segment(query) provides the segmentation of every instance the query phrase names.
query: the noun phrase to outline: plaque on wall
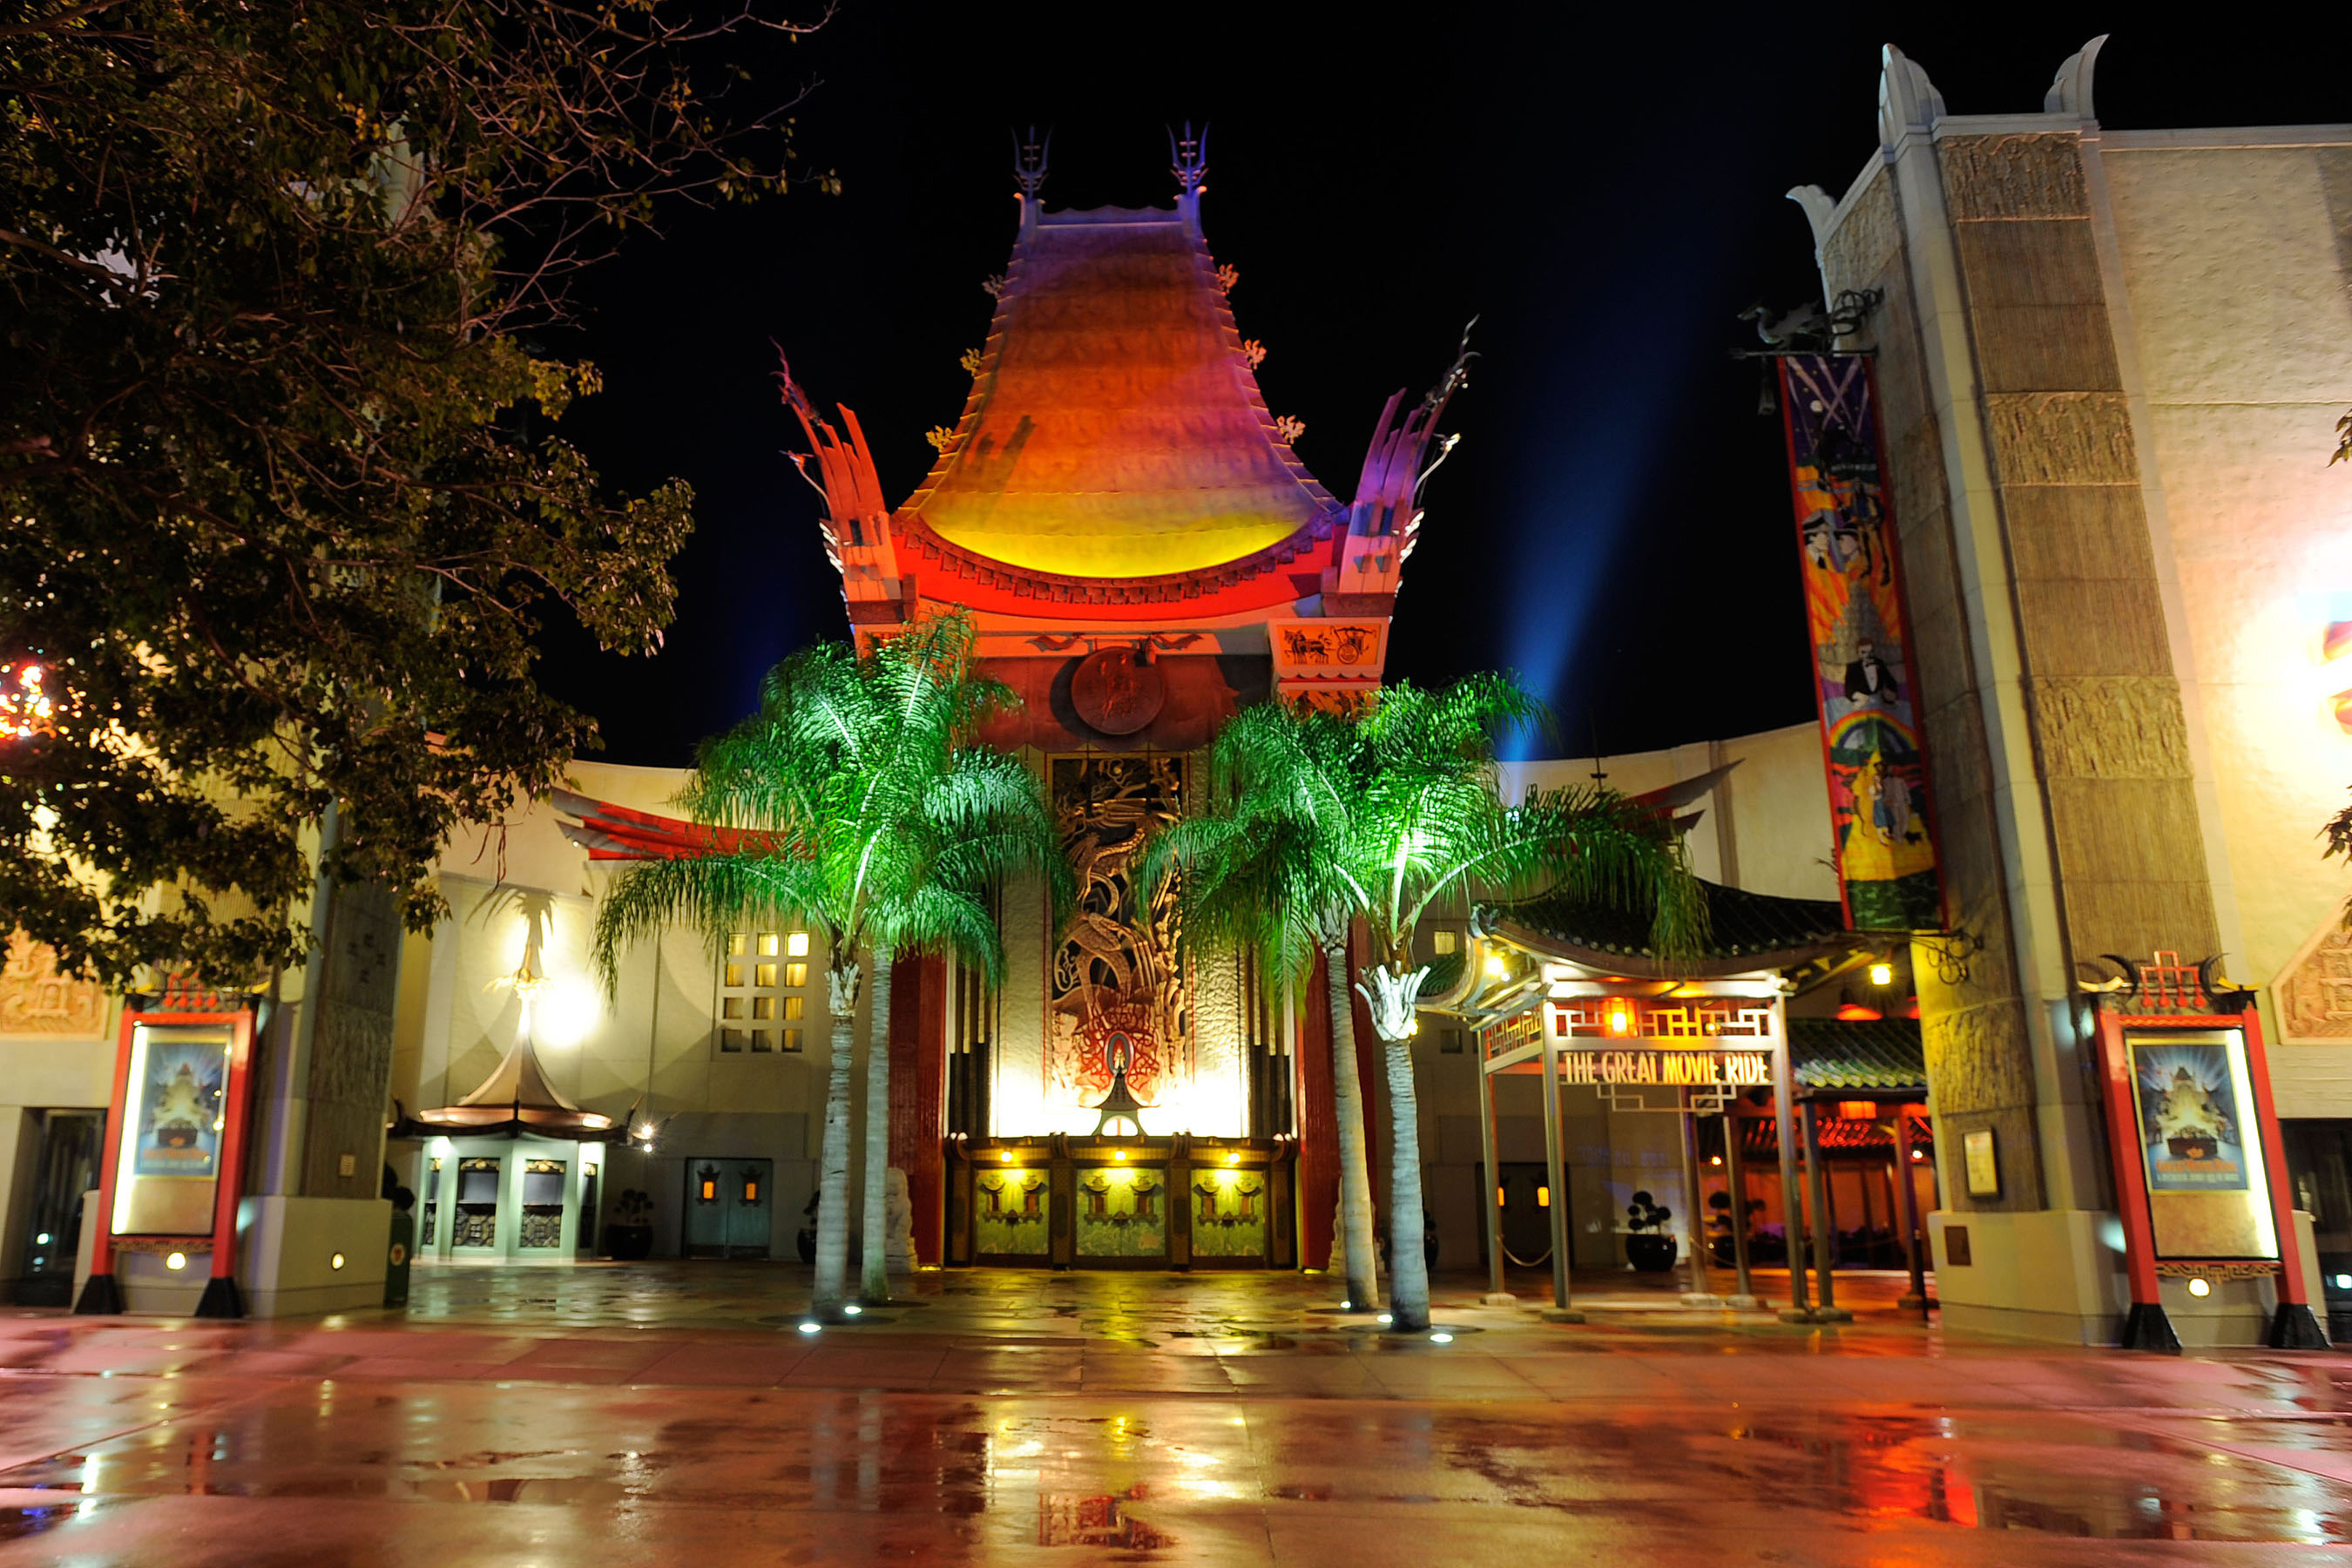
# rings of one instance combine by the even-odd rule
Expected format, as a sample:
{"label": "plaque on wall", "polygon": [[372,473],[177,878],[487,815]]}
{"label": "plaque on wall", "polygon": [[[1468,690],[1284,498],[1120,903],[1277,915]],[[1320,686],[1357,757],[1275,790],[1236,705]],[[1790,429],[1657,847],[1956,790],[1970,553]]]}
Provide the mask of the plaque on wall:
{"label": "plaque on wall", "polygon": [[1968,1193],[1973,1197],[1999,1196],[2000,1185],[1994,1131],[1988,1128],[1968,1131],[1962,1138]]}

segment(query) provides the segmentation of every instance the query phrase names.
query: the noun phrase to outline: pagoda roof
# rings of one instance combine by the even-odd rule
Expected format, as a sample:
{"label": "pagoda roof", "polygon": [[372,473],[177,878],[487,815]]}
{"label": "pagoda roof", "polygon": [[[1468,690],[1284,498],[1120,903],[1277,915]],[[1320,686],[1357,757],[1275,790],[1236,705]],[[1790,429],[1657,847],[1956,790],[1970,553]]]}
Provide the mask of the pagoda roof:
{"label": "pagoda roof", "polygon": [[1198,222],[1197,198],[1186,195],[1174,209],[1108,208],[1046,213],[1027,205],[972,389],[953,438],[894,521],[926,554],[968,557],[1045,577],[1097,582],[1189,576],[1247,562],[1246,578],[1275,569],[1330,535],[1342,510],[1290,452],[1265,405]]}
{"label": "pagoda roof", "polygon": [[393,1131],[394,1137],[440,1136],[530,1135],[579,1142],[619,1142],[625,1135],[625,1126],[609,1116],[583,1110],[548,1081],[527,1026],[483,1083],[454,1105],[397,1115]]}

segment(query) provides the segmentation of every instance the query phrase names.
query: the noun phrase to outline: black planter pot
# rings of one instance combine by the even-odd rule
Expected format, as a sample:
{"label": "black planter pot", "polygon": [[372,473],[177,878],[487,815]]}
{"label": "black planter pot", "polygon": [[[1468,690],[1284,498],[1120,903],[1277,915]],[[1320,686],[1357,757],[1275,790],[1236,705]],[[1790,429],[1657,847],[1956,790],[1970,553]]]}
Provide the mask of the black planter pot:
{"label": "black planter pot", "polygon": [[1626,1237],[1626,1252],[1629,1262],[1636,1271],[1660,1273],[1672,1269],[1678,1254],[1678,1239],[1671,1234],[1634,1233]]}
{"label": "black planter pot", "polygon": [[613,1224],[606,1226],[605,1237],[610,1257],[615,1260],[625,1261],[645,1259],[649,1256],[653,1242],[652,1226]]}

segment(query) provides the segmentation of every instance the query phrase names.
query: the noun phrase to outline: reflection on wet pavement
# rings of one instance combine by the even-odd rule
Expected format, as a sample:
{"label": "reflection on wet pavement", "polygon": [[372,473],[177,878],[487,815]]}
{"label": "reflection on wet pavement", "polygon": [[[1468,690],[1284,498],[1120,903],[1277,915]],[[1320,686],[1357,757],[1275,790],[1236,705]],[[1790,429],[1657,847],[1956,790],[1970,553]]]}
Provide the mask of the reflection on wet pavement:
{"label": "reflection on wet pavement", "polygon": [[2088,1563],[2181,1553],[2203,1562],[2352,1540],[2352,1363],[2326,1354],[2253,1353],[2176,1359],[1958,1342],[1887,1310],[1840,1331],[1628,1312],[1577,1328],[1450,1295],[1440,1315],[1464,1334],[1451,1344],[1382,1333],[1312,1278],[926,1275],[916,1304],[812,1337],[797,1333],[793,1271],[651,1264],[623,1268],[436,1270],[421,1277],[420,1312],[248,1324],[0,1315],[0,1562],[157,1564],[974,1562],[1007,1560],[1402,1564],[1496,1562],[1566,1549],[1598,1561],[1811,1563]]}

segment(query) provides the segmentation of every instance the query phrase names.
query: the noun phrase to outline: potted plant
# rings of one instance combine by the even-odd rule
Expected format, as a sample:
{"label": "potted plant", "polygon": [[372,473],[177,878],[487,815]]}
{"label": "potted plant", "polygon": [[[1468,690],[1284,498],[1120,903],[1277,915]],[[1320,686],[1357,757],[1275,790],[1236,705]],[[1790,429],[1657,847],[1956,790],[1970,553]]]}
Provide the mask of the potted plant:
{"label": "potted plant", "polygon": [[627,1189],[620,1194],[612,1221],[606,1226],[605,1236],[609,1256],[615,1260],[639,1260],[649,1257],[653,1241],[653,1204],[647,1193],[637,1189]]}
{"label": "potted plant", "polygon": [[1628,1207],[1626,1251],[1630,1265],[1637,1271],[1657,1273],[1672,1269],[1678,1254],[1677,1239],[1664,1228],[1672,1216],[1670,1208],[1655,1204],[1649,1191],[1636,1191]]}

